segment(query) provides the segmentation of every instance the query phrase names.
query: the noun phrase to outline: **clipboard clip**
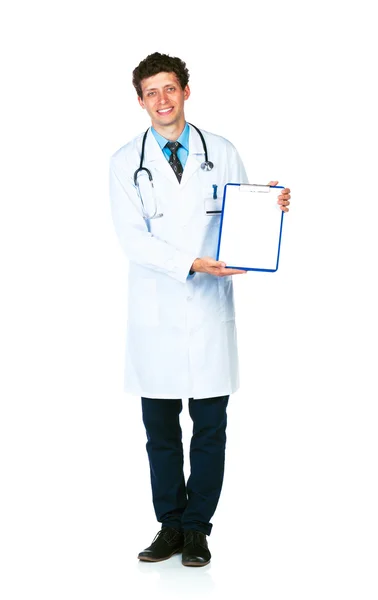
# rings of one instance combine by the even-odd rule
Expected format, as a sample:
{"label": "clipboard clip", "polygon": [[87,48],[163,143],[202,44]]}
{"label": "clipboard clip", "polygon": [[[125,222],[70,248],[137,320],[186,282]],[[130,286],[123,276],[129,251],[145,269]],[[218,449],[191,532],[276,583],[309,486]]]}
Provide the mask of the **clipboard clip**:
{"label": "clipboard clip", "polygon": [[269,185],[249,184],[240,184],[239,189],[240,192],[250,192],[267,193],[269,192],[271,188]]}

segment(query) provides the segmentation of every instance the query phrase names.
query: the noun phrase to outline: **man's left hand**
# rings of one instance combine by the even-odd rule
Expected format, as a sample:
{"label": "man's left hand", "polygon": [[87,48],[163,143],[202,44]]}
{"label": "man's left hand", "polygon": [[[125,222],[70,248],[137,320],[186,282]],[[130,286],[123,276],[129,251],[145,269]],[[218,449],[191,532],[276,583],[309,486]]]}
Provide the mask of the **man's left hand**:
{"label": "man's left hand", "polygon": [[[278,200],[277,203],[282,211],[287,212],[289,211],[290,199],[291,198],[290,194],[290,190],[289,188],[285,188],[280,192],[282,193],[278,196]],[[278,181],[271,181],[267,184],[270,186],[274,186],[278,185]]]}

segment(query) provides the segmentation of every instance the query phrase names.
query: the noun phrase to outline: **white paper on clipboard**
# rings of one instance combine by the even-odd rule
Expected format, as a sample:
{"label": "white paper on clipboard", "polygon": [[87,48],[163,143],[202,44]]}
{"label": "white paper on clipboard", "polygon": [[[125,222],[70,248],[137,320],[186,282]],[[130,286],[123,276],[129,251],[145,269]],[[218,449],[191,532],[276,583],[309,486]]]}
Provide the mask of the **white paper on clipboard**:
{"label": "white paper on clipboard", "polygon": [[276,271],[278,267],[281,241],[283,218],[284,213],[276,202],[284,186],[270,186],[251,184],[236,184],[230,183],[225,186],[218,243],[217,259],[226,263],[227,267],[239,268],[247,270]]}

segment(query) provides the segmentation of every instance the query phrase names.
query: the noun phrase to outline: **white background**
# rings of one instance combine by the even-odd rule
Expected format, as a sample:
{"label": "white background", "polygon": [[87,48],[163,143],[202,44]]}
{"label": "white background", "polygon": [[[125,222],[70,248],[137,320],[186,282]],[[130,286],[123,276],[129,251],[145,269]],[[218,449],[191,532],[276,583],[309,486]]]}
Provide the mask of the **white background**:
{"label": "white background", "polygon": [[[1,17],[2,74],[1,193],[1,497],[1,595],[3,599],[128,599],[236,596],[260,600],[377,599],[377,453],[377,209],[376,176],[377,154],[376,37],[371,2],[273,2],[167,2],[86,1],[36,2],[5,2]],[[139,105],[131,81],[132,69],[154,50],[181,57],[188,64],[192,94],[186,105],[187,120],[230,139],[240,152],[251,181],[263,184],[274,178],[292,190],[291,212],[285,216],[279,272],[234,277],[241,367],[241,389],[230,398],[225,482],[209,542],[213,558],[208,568],[184,569],[178,556],[157,565],[139,564],[136,557],[159,530],[153,511],[139,398],[123,394],[123,371],[127,265],[112,224],[108,194],[108,157],[150,124]],[[187,450],[191,429],[185,399],[182,423]]]}

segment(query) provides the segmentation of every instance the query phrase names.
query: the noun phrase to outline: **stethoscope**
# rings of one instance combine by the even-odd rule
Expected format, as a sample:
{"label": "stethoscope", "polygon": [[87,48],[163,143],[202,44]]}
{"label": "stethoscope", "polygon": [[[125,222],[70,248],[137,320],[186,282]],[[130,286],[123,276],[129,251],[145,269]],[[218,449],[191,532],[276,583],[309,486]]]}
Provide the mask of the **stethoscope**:
{"label": "stethoscope", "polygon": [[[135,171],[134,176],[134,183],[137,189],[139,197],[141,201],[143,214],[143,219],[151,219],[163,217],[163,213],[157,213],[157,203],[154,188],[153,178],[150,170],[143,166],[145,150],[145,144],[147,135],[150,128],[148,128],[144,134],[142,142],[141,156],[140,160],[140,164],[139,168]],[[152,215],[148,215],[145,209],[142,196],[140,190],[139,185],[138,176],[143,170],[147,173],[149,180],[151,184],[152,194],[154,198],[155,211]],[[201,131],[195,126],[189,123],[198,133],[201,139],[205,156],[205,161],[201,165],[201,169],[205,171],[211,171],[215,165],[210,161],[208,160],[208,156],[206,143],[203,135]]]}

